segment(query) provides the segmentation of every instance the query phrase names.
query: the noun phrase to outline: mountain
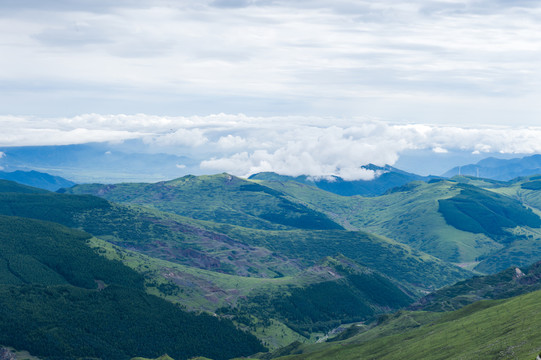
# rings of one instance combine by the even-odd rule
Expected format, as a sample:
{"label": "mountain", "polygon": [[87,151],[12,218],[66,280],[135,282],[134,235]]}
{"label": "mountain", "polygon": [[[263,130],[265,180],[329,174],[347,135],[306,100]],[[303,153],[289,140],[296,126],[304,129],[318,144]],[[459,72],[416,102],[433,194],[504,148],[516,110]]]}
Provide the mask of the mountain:
{"label": "mountain", "polygon": [[362,330],[356,335],[345,340],[311,345],[294,344],[288,350],[285,357],[276,357],[276,359],[300,360],[305,359],[315,360],[332,359],[350,360],[357,359],[395,359],[399,358],[414,359],[535,359],[539,352],[539,346],[541,314],[538,310],[541,305],[541,290],[505,300],[492,300],[480,301],[466,306],[459,310],[450,312],[401,312],[381,318],[378,326]]}
{"label": "mountain", "polygon": [[91,143],[76,145],[50,146],[0,147],[0,167],[5,171],[11,171],[20,170],[25,171],[34,170],[48,173],[67,178],[79,183],[86,183],[98,181],[107,182],[138,181],[158,181],[173,178],[189,173],[196,173],[200,171],[198,162],[184,156],[178,156],[167,154],[142,153],[140,149],[145,148],[142,144],[128,141],[122,144],[104,143]]}
{"label": "mountain", "polygon": [[482,300],[504,299],[523,294],[539,290],[541,289],[541,262],[538,262],[522,270],[518,268],[511,268],[493,275],[477,276],[440,289],[418,300],[410,309],[428,311],[450,311],[459,309],[466,305]]}
{"label": "mountain", "polygon": [[[79,185],[65,190],[65,194],[94,194],[109,200],[127,204],[143,205],[164,211],[207,221],[214,219],[208,226],[215,231],[248,245],[267,249],[291,258],[299,258],[313,262],[340,253],[362,264],[378,270],[392,277],[397,276],[409,283],[422,287],[439,286],[468,274],[436,259],[390,239],[360,231],[346,231],[319,211],[314,210],[293,197],[253,181],[245,180],[224,174],[213,176],[185,177],[168,182],[151,184]],[[416,268],[428,270],[423,274],[412,270]],[[313,187],[316,192],[337,196]],[[348,200],[349,196],[338,198]]]}
{"label": "mountain", "polygon": [[308,338],[312,333],[322,331],[329,331],[343,323],[374,320],[376,315],[399,309],[411,304],[413,297],[402,290],[396,282],[368,268],[359,265],[353,261],[342,256],[332,258],[328,257],[317,265],[313,270],[325,271],[332,275],[331,280],[314,283],[303,286],[291,286],[286,293],[268,292],[239,302],[239,307],[218,309],[218,313],[231,316],[239,322],[252,316],[262,319],[278,319],[292,329]]}
{"label": "mountain", "polygon": [[[541,258],[540,240],[541,236],[541,218],[518,199],[503,193],[507,185],[501,189],[493,183],[490,189],[485,189],[461,182],[435,179],[427,183],[418,181],[396,188],[381,196],[368,198],[354,197],[344,197],[322,191],[314,187],[292,181],[284,182],[262,181],[261,184],[282,192],[319,211],[323,212],[346,228],[352,230],[361,230],[388,237],[446,261],[460,264],[484,273],[494,273],[512,266],[525,266]],[[537,190],[527,190],[533,194]]]}
{"label": "mountain", "polygon": [[16,182],[22,184],[51,191],[55,191],[61,188],[70,187],[75,185],[75,183],[58,176],[53,176],[49,174],[45,173],[41,173],[36,171],[22,171],[18,170],[13,172],[8,172],[0,171],[0,179],[8,180]]}
{"label": "mountain", "polygon": [[21,193],[36,194],[49,193],[49,191],[17,183],[13,181],[0,179],[0,193]]}
{"label": "mountain", "polygon": [[252,175],[249,179],[255,180],[276,181],[295,181],[303,184],[312,185],[324,190],[337,194],[345,196],[359,195],[364,196],[377,196],[383,194],[392,188],[406,184],[412,181],[428,181],[439,177],[431,176],[422,176],[400,170],[388,165],[381,167],[371,164],[362,167],[376,172],[376,177],[372,180],[364,180],[346,181],[339,177],[335,176],[329,179],[325,178],[320,179],[304,176],[293,177],[281,175],[274,173],[260,173]]}
{"label": "mountain", "polygon": [[539,174],[541,174],[541,155],[534,155],[521,158],[507,159],[500,159],[492,157],[487,158],[480,161],[475,164],[472,164],[456,167],[448,171],[441,176],[445,177],[452,177],[456,175],[467,175],[491,179],[497,180],[508,181],[518,177],[529,176]]}
{"label": "mountain", "polygon": [[[541,258],[541,230],[539,180],[536,176],[506,182],[463,177],[446,180],[415,181],[392,189],[377,197],[341,196],[298,181],[245,180],[226,174],[210,176],[189,176],[159,183],[82,184],[54,193],[0,180],[0,219],[38,232],[18,231],[19,235],[38,243],[25,243],[7,226],[2,244],[21,244],[20,250],[0,249],[6,260],[2,272],[13,303],[5,299],[6,317],[10,314],[33,333],[51,337],[51,331],[66,340],[70,336],[57,328],[80,336],[81,329],[68,323],[68,317],[79,323],[95,324],[97,318],[82,319],[82,305],[100,315],[100,309],[110,309],[109,299],[119,305],[114,309],[132,308],[127,318],[87,329],[92,346],[72,342],[91,358],[108,348],[94,330],[109,336],[117,325],[132,329],[128,319],[137,319],[146,330],[148,347],[157,351],[150,353],[132,344],[129,350],[119,345],[113,351],[132,356],[155,358],[166,353],[174,358],[201,355],[216,359],[226,358],[227,348],[205,353],[182,354],[183,341],[176,340],[181,348],[160,347],[151,341],[158,337],[175,338],[166,331],[177,330],[155,328],[154,319],[168,325],[168,315],[190,332],[191,320],[181,320],[183,309],[209,312],[213,315],[202,319],[203,327],[192,330],[204,335],[211,318],[252,333],[275,353],[258,354],[261,359],[290,354],[306,358],[346,358],[396,356],[400,342],[409,358],[432,356],[424,350],[453,338],[466,345],[458,350],[453,342],[441,352],[449,358],[449,351],[461,354],[490,341],[516,342],[522,326],[537,335],[522,316],[536,317],[527,310],[539,305],[541,298],[521,295],[528,307],[520,312],[504,304],[516,304],[514,299],[466,303],[481,299],[503,298],[536,290],[537,269],[524,269],[523,277],[514,269],[495,274],[511,265],[520,266]],[[42,246],[46,225],[80,239],[76,252],[64,243],[52,242],[50,248]],[[437,291],[420,301],[432,311],[466,306],[455,312],[415,312],[403,310],[428,291]],[[244,356],[259,351],[256,339],[242,332],[234,335],[248,346],[235,345]],[[495,335],[481,329],[466,338],[462,329],[472,322],[503,331]],[[508,330],[490,311],[500,306],[508,323],[517,316],[522,322]],[[32,350],[27,339],[22,345],[13,338],[0,338],[1,344]],[[352,324],[356,324],[331,341],[308,345]],[[474,274],[451,263],[496,275],[469,279]],[[32,303],[60,323],[52,323],[38,313],[32,313]],[[531,350],[528,344],[513,345],[517,355]],[[163,302],[180,311],[175,316],[162,309]],[[493,356],[490,350],[479,350],[480,358]],[[139,317],[145,313],[159,314],[151,319]],[[81,261],[78,253],[91,251]],[[118,339],[119,344],[130,344],[130,340]],[[54,315],[55,308],[68,316]],[[115,272],[111,264],[124,267]],[[94,294],[107,294],[107,301]],[[227,337],[217,336],[233,346]],[[225,346],[219,339],[213,346]]]}
{"label": "mountain", "polygon": [[[95,196],[52,193],[25,194],[27,188],[21,185],[19,194],[12,183],[8,192],[0,193],[0,213],[12,216],[21,216],[56,222],[86,231],[99,238],[91,239],[90,245],[107,258],[118,260],[145,276],[145,291],[181,304],[191,310],[216,312],[253,332],[269,346],[274,348],[298,339],[307,341],[315,331],[323,334],[343,322],[372,319],[383,312],[409,305],[417,296],[419,289],[433,289],[469,276],[468,272],[459,269],[391,240],[361,232],[352,232],[338,229],[312,230],[291,228],[284,230],[263,230],[196,220],[137,206],[116,204]],[[375,289],[383,291],[388,296],[378,299]],[[329,305],[329,301],[341,306],[336,312]],[[302,306],[306,298],[311,301]]]}
{"label": "mountain", "polygon": [[[104,199],[89,195],[75,195],[49,193],[40,195],[14,194],[0,194],[0,214],[23,216],[58,222],[68,226],[77,227],[118,245],[154,256],[192,266],[204,267],[209,270],[221,270],[220,263],[225,262],[222,271],[233,270],[234,274],[266,277],[278,276],[283,271],[290,272],[300,268],[295,263],[311,266],[324,257],[340,253],[354,260],[385,273],[393,274],[396,268],[404,270],[397,274],[400,279],[423,286],[440,286],[469,274],[394,241],[360,231],[353,232],[338,229],[318,230],[288,228],[284,230],[274,230],[254,229],[205,221],[200,221],[161,212],[111,203]],[[278,273],[267,270],[256,270],[262,267],[250,262],[249,258],[260,259],[270,268],[276,267]],[[422,274],[411,270],[426,268],[438,275]],[[250,272],[242,270],[242,263],[251,268]],[[230,259],[237,259],[236,266],[226,261]],[[281,261],[271,262],[273,257]],[[299,260],[289,262],[287,258]],[[134,183],[134,190],[140,186]],[[290,264],[281,267],[283,263]]]}
{"label": "mountain", "polygon": [[111,185],[93,184],[76,186],[61,191],[68,194],[88,194],[100,196],[111,201],[151,206],[159,210],[197,219],[261,229],[287,229],[296,228],[321,230],[326,229],[341,229],[342,227],[331,220],[326,215],[315,211],[299,203],[285,198],[284,194],[270,188],[227,174],[209,176],[187,176],[170,181],[150,184],[146,183],[128,183]]}
{"label": "mountain", "polygon": [[9,216],[0,216],[0,339],[0,343],[20,349],[25,349],[44,359],[93,357],[104,358],[127,359],[139,355],[154,357],[167,352],[176,358],[204,355],[217,359],[224,359],[263,350],[261,344],[252,336],[236,329],[231,322],[217,319],[211,316],[188,313],[173,304],[144,292],[144,277],[117,261],[111,261],[96,253],[88,244],[91,236],[78,230],[73,230],[54,223]]}

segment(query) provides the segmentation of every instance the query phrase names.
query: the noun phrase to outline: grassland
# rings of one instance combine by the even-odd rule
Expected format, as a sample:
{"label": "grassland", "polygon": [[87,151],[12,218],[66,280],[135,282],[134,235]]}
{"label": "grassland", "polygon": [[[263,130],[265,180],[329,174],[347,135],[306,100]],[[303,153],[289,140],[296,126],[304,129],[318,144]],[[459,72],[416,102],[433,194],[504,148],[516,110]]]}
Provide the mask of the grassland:
{"label": "grassland", "polygon": [[[144,276],[146,291],[181,305],[188,310],[216,312],[220,308],[220,315],[235,320],[239,325],[255,334],[271,347],[278,347],[295,340],[310,341],[343,322],[366,319],[391,308],[397,308],[408,304],[377,304],[382,299],[371,299],[353,278],[338,274],[334,267],[320,264],[322,259],[343,253],[354,268],[364,264],[400,281],[400,286],[383,278],[376,279],[375,283],[389,283],[385,291],[403,290],[415,293],[421,289],[435,288],[468,276],[468,273],[392,240],[360,232],[341,230],[311,230],[291,228],[271,231],[197,220],[134,205],[127,206],[111,203],[103,199],[88,195],[2,193],[0,213],[41,218],[85,230],[97,236],[90,241],[100,254],[122,262]],[[328,297],[319,297],[307,313],[298,303],[310,294],[318,296],[330,288],[343,295],[341,312],[334,314],[325,303]],[[294,303],[296,320],[292,322],[291,310]],[[268,311],[263,309],[267,303],[271,304]],[[224,311],[224,308],[236,308],[232,311]],[[248,316],[251,310],[257,316]]]}
{"label": "grassland", "polygon": [[[526,266],[540,258],[539,213],[534,206],[541,198],[536,190],[524,189],[523,182],[509,183],[461,177],[454,181],[414,182],[396,189],[376,198],[346,197],[323,192],[309,185],[292,182],[265,181],[261,183],[285,193],[320,211],[325,211],[328,216],[349,229],[358,229],[386,236],[436,257],[482,273],[495,273],[511,266]],[[466,223],[478,224],[475,226],[464,227]],[[507,197],[492,195],[495,191]],[[489,231],[482,227],[490,228],[493,223],[495,227]],[[477,188],[473,185],[485,186],[486,189]],[[457,217],[450,216],[452,209]],[[452,221],[460,217],[463,221]],[[456,211],[456,206],[460,207],[461,211]],[[525,223],[522,219],[532,219]]]}
{"label": "grassland", "polygon": [[[118,247],[94,237],[90,243],[99,253],[113,260],[119,260],[145,276],[147,292],[161,297],[191,310],[205,310],[232,319],[243,328],[251,331],[269,348],[274,349],[298,340],[305,342],[313,342],[331,328],[349,319],[358,320],[370,318],[388,309],[404,307],[412,302],[412,297],[405,294],[391,281],[345,258],[331,259],[306,269],[295,276],[275,278],[259,278],[230,275],[203,270],[149,257],[143,254]],[[342,306],[344,310],[335,314],[325,310],[324,302],[332,301],[333,309]],[[378,299],[369,297],[384,293],[388,295],[384,298]],[[340,268],[345,266],[349,269],[346,273]]]}
{"label": "grassland", "polygon": [[415,359],[534,359],[541,349],[541,330],[538,326],[541,320],[541,292],[538,291],[504,301],[481,301],[465,307],[457,311],[446,313],[401,313],[390,319],[383,325],[344,341],[305,347],[299,350],[304,354],[283,357],[283,359],[309,359],[313,360],[326,359],[346,360],[359,359],[394,359],[398,358]]}
{"label": "grassland", "polygon": [[130,203],[148,206],[159,210],[197,219],[261,229],[276,230],[293,228],[310,229],[341,229],[340,225],[332,221],[323,213],[315,211],[287,198],[281,193],[270,188],[226,174],[209,176],[188,176],[170,181],[151,184],[79,185],[64,191],[71,194],[86,194],[97,195],[111,201],[122,203]]}

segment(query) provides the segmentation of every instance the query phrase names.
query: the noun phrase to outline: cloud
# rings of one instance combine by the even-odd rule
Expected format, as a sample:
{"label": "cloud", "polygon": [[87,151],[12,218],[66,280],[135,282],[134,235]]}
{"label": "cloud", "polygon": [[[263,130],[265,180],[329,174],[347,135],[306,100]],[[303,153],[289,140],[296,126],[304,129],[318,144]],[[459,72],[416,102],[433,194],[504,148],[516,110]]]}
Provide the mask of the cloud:
{"label": "cloud", "polygon": [[521,113],[517,121],[534,124],[541,114],[535,105],[540,95],[538,17],[541,5],[532,1],[386,1],[382,2],[346,0],[240,0],[166,1],[130,0],[117,2],[105,1],[57,1],[51,4],[33,0],[1,1],[0,44],[0,66],[11,71],[0,74],[3,98],[0,113],[69,115],[90,111],[174,114],[207,114],[211,112],[247,112],[269,116],[324,114],[335,116],[369,115],[394,121],[454,121],[467,123],[479,112],[487,117],[476,121],[509,121],[511,114]]}
{"label": "cloud", "polygon": [[245,147],[247,145],[247,141],[243,138],[239,136],[234,136],[230,134],[226,135],[228,136],[224,136],[220,137],[217,143],[221,148],[226,149],[232,149]]}
{"label": "cloud", "polygon": [[207,116],[167,117],[141,114],[133,115],[108,115],[90,114],[67,118],[44,118],[5,116],[0,118],[0,128],[5,129],[0,135],[0,146],[61,145],[94,142],[115,142],[122,151],[122,141],[135,140],[141,141],[137,152],[158,152],[186,156],[200,163],[200,168],[206,173],[227,172],[241,176],[247,176],[258,172],[271,171],[286,175],[307,175],[315,177],[339,176],[348,180],[362,179],[369,180],[378,174],[360,167],[370,163],[381,166],[395,164],[405,151],[428,150],[438,155],[456,151],[475,153],[529,154],[541,153],[541,127],[513,127],[493,126],[473,127],[445,126],[430,124],[396,124],[368,118],[339,118],[294,116],[282,117],[254,117],[221,113]]}
{"label": "cloud", "polygon": [[161,146],[166,147],[174,147],[178,146],[183,147],[196,147],[201,146],[208,142],[208,140],[205,136],[203,130],[199,129],[182,129],[182,128],[173,132],[145,138],[146,142],[153,144],[159,147]]}
{"label": "cloud", "polygon": [[448,153],[448,150],[442,147],[438,146],[437,146],[432,149],[432,151],[435,153],[439,153],[441,154]]}

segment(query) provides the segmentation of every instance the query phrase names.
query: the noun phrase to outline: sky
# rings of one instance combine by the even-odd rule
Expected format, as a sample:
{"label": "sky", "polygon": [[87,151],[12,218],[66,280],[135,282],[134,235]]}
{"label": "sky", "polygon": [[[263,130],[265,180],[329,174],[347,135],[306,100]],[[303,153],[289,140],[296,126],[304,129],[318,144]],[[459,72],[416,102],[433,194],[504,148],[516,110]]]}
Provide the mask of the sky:
{"label": "sky", "polygon": [[200,167],[210,172],[227,171],[241,176],[262,170],[288,174],[337,175],[350,179],[373,177],[358,167],[366,163],[395,164],[404,152],[422,149],[439,155],[456,151],[471,153],[531,154],[541,152],[538,140],[541,134],[541,3],[528,0],[454,0],[428,1],[298,0],[118,0],[0,0],[0,146],[55,145],[101,141],[121,142],[139,138],[147,151],[189,155],[200,160]]}

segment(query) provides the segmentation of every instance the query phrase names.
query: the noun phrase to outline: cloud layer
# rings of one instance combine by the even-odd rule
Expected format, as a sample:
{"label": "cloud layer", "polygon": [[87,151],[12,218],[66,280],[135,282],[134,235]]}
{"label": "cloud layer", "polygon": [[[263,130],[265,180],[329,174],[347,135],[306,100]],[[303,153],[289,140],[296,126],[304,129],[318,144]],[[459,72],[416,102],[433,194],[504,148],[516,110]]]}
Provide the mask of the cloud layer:
{"label": "cloud layer", "polygon": [[396,122],[465,123],[488,123],[534,125],[541,115],[537,102],[541,91],[539,23],[541,19],[541,4],[533,1],[448,0],[378,1],[356,0],[190,0],[172,1],[128,0],[119,2],[103,1],[56,1],[54,5],[35,0],[0,1],[0,93],[4,100],[0,104],[0,113],[65,116],[89,112],[114,113],[149,113],[183,115],[229,112],[279,116],[291,115],[372,116]]}
{"label": "cloud layer", "polygon": [[255,117],[221,114],[206,116],[180,117],[167,117],[143,115],[108,115],[89,114],[68,118],[40,118],[5,116],[0,118],[0,127],[5,130],[0,134],[0,146],[61,145],[106,141],[118,144],[128,140],[139,140],[141,145],[136,151],[145,152],[159,152],[187,156],[199,162],[201,170],[208,173],[227,172],[243,177],[266,170],[288,175],[308,175],[316,177],[339,176],[348,180],[373,178],[375,174],[360,167],[369,163],[379,165],[394,164],[403,152],[414,150],[430,150],[437,154],[444,154],[449,151],[464,151],[475,153],[528,154],[541,153],[541,127],[464,127],[418,124],[394,124],[372,119],[357,119],[302,117]]}

